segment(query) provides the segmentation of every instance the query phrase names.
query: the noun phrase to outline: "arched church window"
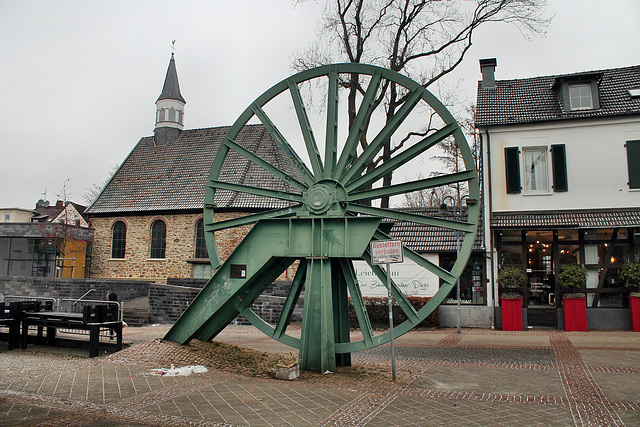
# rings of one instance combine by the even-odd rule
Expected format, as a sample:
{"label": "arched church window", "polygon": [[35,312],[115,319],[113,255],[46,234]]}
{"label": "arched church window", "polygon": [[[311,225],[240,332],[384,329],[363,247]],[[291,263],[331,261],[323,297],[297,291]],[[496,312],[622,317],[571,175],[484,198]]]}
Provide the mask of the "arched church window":
{"label": "arched church window", "polygon": [[158,122],[162,122],[165,121],[165,109],[160,109],[159,111],[159,115]]}
{"label": "arched church window", "polygon": [[122,221],[117,221],[112,228],[112,247],[111,258],[116,258],[121,259],[125,258],[126,240],[126,224]]}
{"label": "arched church window", "polygon": [[176,120],[176,111],[172,106],[169,110],[169,114],[168,121],[173,122],[177,121]]}
{"label": "arched church window", "polygon": [[150,254],[150,258],[159,259],[165,258],[166,242],[166,225],[164,221],[160,220],[156,220],[151,227],[151,237]]}
{"label": "arched church window", "polygon": [[206,246],[204,230],[203,221],[201,218],[196,224],[195,253],[195,258],[208,258],[208,254]]}

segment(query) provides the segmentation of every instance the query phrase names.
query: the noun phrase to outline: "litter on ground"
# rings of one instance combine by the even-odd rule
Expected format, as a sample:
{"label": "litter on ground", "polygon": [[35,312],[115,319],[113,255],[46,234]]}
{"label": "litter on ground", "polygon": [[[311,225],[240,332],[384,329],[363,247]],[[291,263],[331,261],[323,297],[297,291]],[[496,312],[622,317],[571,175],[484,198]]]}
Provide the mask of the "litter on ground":
{"label": "litter on ground", "polygon": [[152,369],[150,375],[173,376],[188,376],[195,373],[203,373],[208,371],[208,369],[201,365],[189,365],[184,367],[176,368],[172,364],[171,367],[167,369],[163,368],[159,369]]}

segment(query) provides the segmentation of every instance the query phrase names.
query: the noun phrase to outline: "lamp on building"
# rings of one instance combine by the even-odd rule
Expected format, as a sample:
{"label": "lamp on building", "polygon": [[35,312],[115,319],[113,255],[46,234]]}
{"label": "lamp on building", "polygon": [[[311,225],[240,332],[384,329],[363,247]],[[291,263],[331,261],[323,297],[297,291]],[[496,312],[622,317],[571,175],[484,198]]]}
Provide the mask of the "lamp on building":
{"label": "lamp on building", "polygon": [[[467,203],[468,204],[476,201],[473,199],[468,199],[470,195],[465,195],[457,199],[452,196],[448,195],[443,198],[437,215],[443,217],[450,216],[446,200],[451,198],[453,206],[453,220],[460,220],[462,216],[462,201],[468,198]],[[457,317],[457,333],[461,334],[461,302],[460,279],[458,278],[456,282]],[[460,245],[460,233],[457,229],[455,232],[456,246],[456,259],[459,255]]]}

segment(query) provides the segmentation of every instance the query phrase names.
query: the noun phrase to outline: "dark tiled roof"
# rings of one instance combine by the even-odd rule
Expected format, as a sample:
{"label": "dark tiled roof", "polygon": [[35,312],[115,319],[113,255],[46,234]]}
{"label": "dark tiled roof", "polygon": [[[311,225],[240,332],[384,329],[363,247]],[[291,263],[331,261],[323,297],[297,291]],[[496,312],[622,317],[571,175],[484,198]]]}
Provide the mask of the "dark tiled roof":
{"label": "dark tiled roof", "polygon": [[[410,222],[400,221],[395,221],[390,233],[390,238],[402,240],[404,245],[416,252],[422,253],[431,252],[456,252],[456,239],[454,231],[437,227],[423,225]],[[412,208],[402,209],[403,211],[415,214],[427,216],[437,216],[438,208],[425,207],[427,208]],[[482,249],[482,223],[480,221],[476,238],[473,249],[478,250]],[[463,207],[462,214],[462,220],[466,222],[467,216],[466,208]]]}
{"label": "dark tiled roof", "polygon": [[593,228],[636,227],[640,227],[640,208],[636,209],[630,209],[583,211],[547,212],[527,213],[515,213],[511,212],[499,213],[494,213],[491,222],[491,227],[501,229],[513,228],[517,229],[532,228],[578,228],[582,229]]}
{"label": "dark tiled roof", "polygon": [[[222,140],[230,127],[217,127],[182,131],[178,137],[165,146],[154,146],[153,137],[142,138],[95,202],[87,211],[88,214],[105,214],[137,212],[198,210],[203,209],[205,183],[215,156]],[[291,187],[231,149],[220,175],[220,180],[283,191],[296,192]],[[245,127],[237,137],[236,142],[273,165],[295,177],[300,176],[262,125],[250,125]],[[289,202],[252,195],[238,195],[229,191],[216,191],[215,204],[220,209],[269,209],[289,206]]]}
{"label": "dark tiled roof", "polygon": [[175,64],[175,60],[173,54],[172,54],[165,79],[161,95],[159,96],[158,100],[165,99],[174,99],[179,100],[186,103],[180,92],[179,83]]}
{"label": "dark tiled roof", "polygon": [[[627,89],[640,88],[640,65],[628,67],[563,75],[538,77],[522,79],[496,81],[496,88],[482,88],[482,82],[478,82],[476,118],[476,127],[486,126],[518,124],[573,119],[616,116],[634,114],[640,114],[640,98],[630,96]],[[554,88],[555,82],[587,75],[596,75],[600,77],[599,92],[600,108],[595,110],[586,110],[569,112],[562,110],[557,92]]]}

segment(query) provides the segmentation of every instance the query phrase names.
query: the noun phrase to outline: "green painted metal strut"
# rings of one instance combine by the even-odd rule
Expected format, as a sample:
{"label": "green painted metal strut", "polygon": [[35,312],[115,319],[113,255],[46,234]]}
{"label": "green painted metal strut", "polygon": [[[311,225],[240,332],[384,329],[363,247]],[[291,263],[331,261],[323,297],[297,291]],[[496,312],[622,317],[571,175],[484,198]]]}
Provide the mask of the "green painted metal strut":
{"label": "green painted metal strut", "polygon": [[[298,218],[294,219],[270,219],[260,220],[202,290],[166,335],[165,339],[184,344],[195,338],[211,340],[238,315],[246,311],[264,289],[297,259],[306,259],[305,302],[301,342],[299,346],[303,369],[321,371],[336,370],[335,348],[334,311],[340,310],[345,313],[345,307],[337,304],[336,299],[346,301],[346,284],[339,289],[340,295],[335,294],[331,280],[337,265],[335,260],[362,257],[380,222],[380,218]],[[235,267],[245,272],[244,277],[234,277],[231,272]],[[337,333],[342,343],[346,338],[344,332],[344,313],[342,328]]]}

